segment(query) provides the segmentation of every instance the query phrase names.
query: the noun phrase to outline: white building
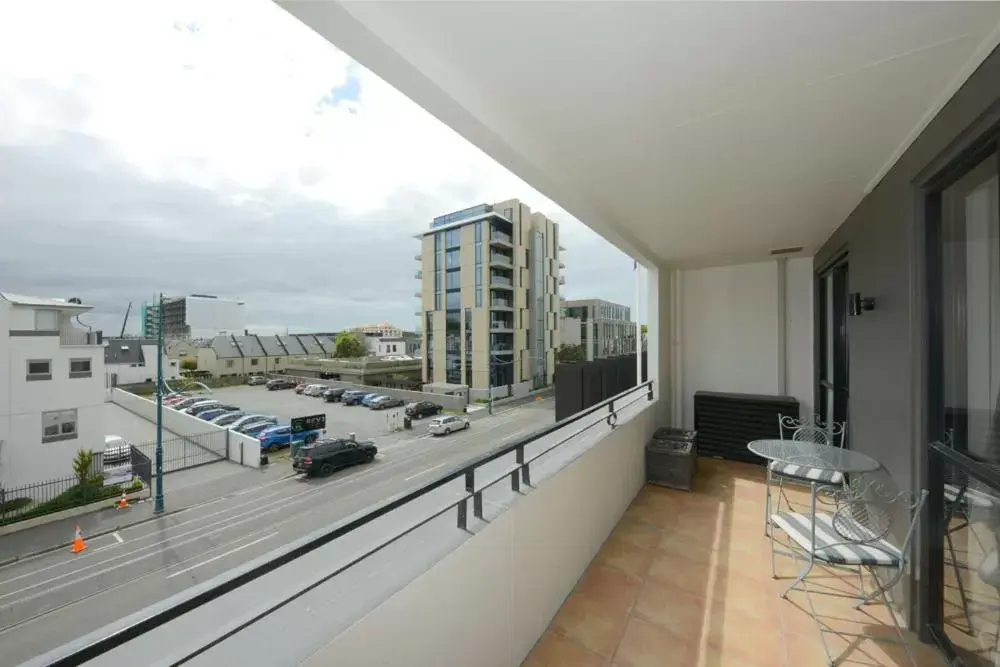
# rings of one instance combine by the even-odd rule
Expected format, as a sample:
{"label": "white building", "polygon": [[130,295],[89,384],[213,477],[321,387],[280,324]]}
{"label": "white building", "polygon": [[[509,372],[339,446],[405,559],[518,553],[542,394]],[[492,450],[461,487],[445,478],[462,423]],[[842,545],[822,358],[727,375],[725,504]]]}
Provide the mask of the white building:
{"label": "white building", "polygon": [[[111,387],[122,385],[150,382],[154,382],[157,374],[156,354],[157,340],[134,339],[109,339],[105,340],[104,355],[106,378],[106,386]],[[169,359],[164,350],[163,359],[163,376],[168,381],[180,378],[179,359]]]}
{"label": "white building", "polygon": [[67,301],[0,293],[0,393],[0,487],[8,489],[35,482],[72,476],[72,460],[79,449],[103,450],[105,380],[103,347],[100,332],[92,332],[77,319],[92,307]]}

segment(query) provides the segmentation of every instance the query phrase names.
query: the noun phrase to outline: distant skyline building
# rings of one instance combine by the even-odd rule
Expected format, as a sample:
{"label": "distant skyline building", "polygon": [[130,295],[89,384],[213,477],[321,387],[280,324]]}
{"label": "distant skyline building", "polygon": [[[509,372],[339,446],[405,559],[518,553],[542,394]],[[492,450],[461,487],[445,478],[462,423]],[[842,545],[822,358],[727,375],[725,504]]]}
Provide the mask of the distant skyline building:
{"label": "distant skyline building", "polygon": [[560,318],[560,327],[561,341],[566,344],[584,346],[584,359],[589,361],[604,358],[634,353],[635,349],[635,323],[631,318],[631,307],[599,299],[563,300]]}
{"label": "distant skyline building", "polygon": [[[246,307],[244,301],[220,298],[212,295],[195,294],[188,296],[163,298],[163,315],[164,337],[172,339],[193,339],[210,338],[217,335],[242,335],[247,327]],[[154,338],[158,335],[157,328],[158,305],[156,301],[142,303],[140,311],[143,337]]]}
{"label": "distant skyline building", "polygon": [[471,399],[487,397],[489,387],[498,388],[494,396],[520,395],[552,383],[554,368],[554,352],[558,344],[559,287],[562,283],[558,224],[514,198],[493,204],[482,204],[434,218],[428,230],[416,236],[421,242],[419,273],[422,323],[423,376],[426,384],[468,385]]}

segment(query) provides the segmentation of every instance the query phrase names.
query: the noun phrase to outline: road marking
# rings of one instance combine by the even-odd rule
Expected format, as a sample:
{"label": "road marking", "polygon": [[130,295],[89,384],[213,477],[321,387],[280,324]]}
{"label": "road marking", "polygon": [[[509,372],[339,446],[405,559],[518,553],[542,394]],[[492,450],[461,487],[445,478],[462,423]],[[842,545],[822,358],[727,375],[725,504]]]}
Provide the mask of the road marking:
{"label": "road marking", "polygon": [[442,463],[415,474],[408,477],[404,478],[404,481],[409,481],[415,478],[445,466],[448,462],[442,462]]}
{"label": "road marking", "polygon": [[224,553],[184,569],[171,574],[166,577],[167,579],[175,577],[195,569],[213,562],[273,537],[279,533],[274,532],[265,536]]}
{"label": "road marking", "polygon": [[112,532],[113,537],[116,539],[119,544],[124,543],[124,540],[116,530],[113,534]]}

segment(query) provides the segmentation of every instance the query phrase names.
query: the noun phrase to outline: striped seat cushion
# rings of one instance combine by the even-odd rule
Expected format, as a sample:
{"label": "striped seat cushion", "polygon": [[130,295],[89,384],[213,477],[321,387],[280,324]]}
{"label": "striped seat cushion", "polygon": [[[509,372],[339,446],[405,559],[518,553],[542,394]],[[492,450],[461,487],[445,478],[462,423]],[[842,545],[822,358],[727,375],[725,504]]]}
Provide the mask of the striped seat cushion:
{"label": "striped seat cushion", "polygon": [[[816,559],[833,564],[871,566],[898,566],[901,561],[901,551],[882,537],[869,542],[853,542],[840,535],[833,527],[833,515],[829,513],[817,513],[815,537],[816,546],[813,554]],[[811,527],[812,517],[806,514],[781,512],[772,516],[772,522],[786,533],[792,541],[808,553],[812,547]],[[860,524],[855,524],[854,529],[860,536],[867,531]]]}
{"label": "striped seat cushion", "polygon": [[839,485],[845,480],[842,472],[785,463],[776,461],[772,461],[769,465],[772,474],[784,477],[809,481],[813,481],[830,484]]}
{"label": "striped seat cushion", "polygon": [[[970,507],[981,509],[987,509],[996,505],[1000,502],[997,498],[975,488],[968,488],[962,497],[963,501]],[[945,498],[949,502],[955,502],[963,488],[954,484],[945,484],[944,491]]]}

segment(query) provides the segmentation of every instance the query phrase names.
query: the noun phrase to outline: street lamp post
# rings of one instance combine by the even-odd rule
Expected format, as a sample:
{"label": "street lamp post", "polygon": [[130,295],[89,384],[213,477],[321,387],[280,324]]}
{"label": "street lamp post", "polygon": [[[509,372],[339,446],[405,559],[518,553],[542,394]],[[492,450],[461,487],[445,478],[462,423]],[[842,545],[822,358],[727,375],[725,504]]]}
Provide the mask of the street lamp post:
{"label": "street lamp post", "polygon": [[162,514],[164,510],[163,479],[163,427],[162,423],[163,393],[163,365],[164,341],[163,294],[160,293],[158,301],[157,324],[157,377],[156,400],[156,448],[155,455],[156,489],[154,501],[154,514]]}

